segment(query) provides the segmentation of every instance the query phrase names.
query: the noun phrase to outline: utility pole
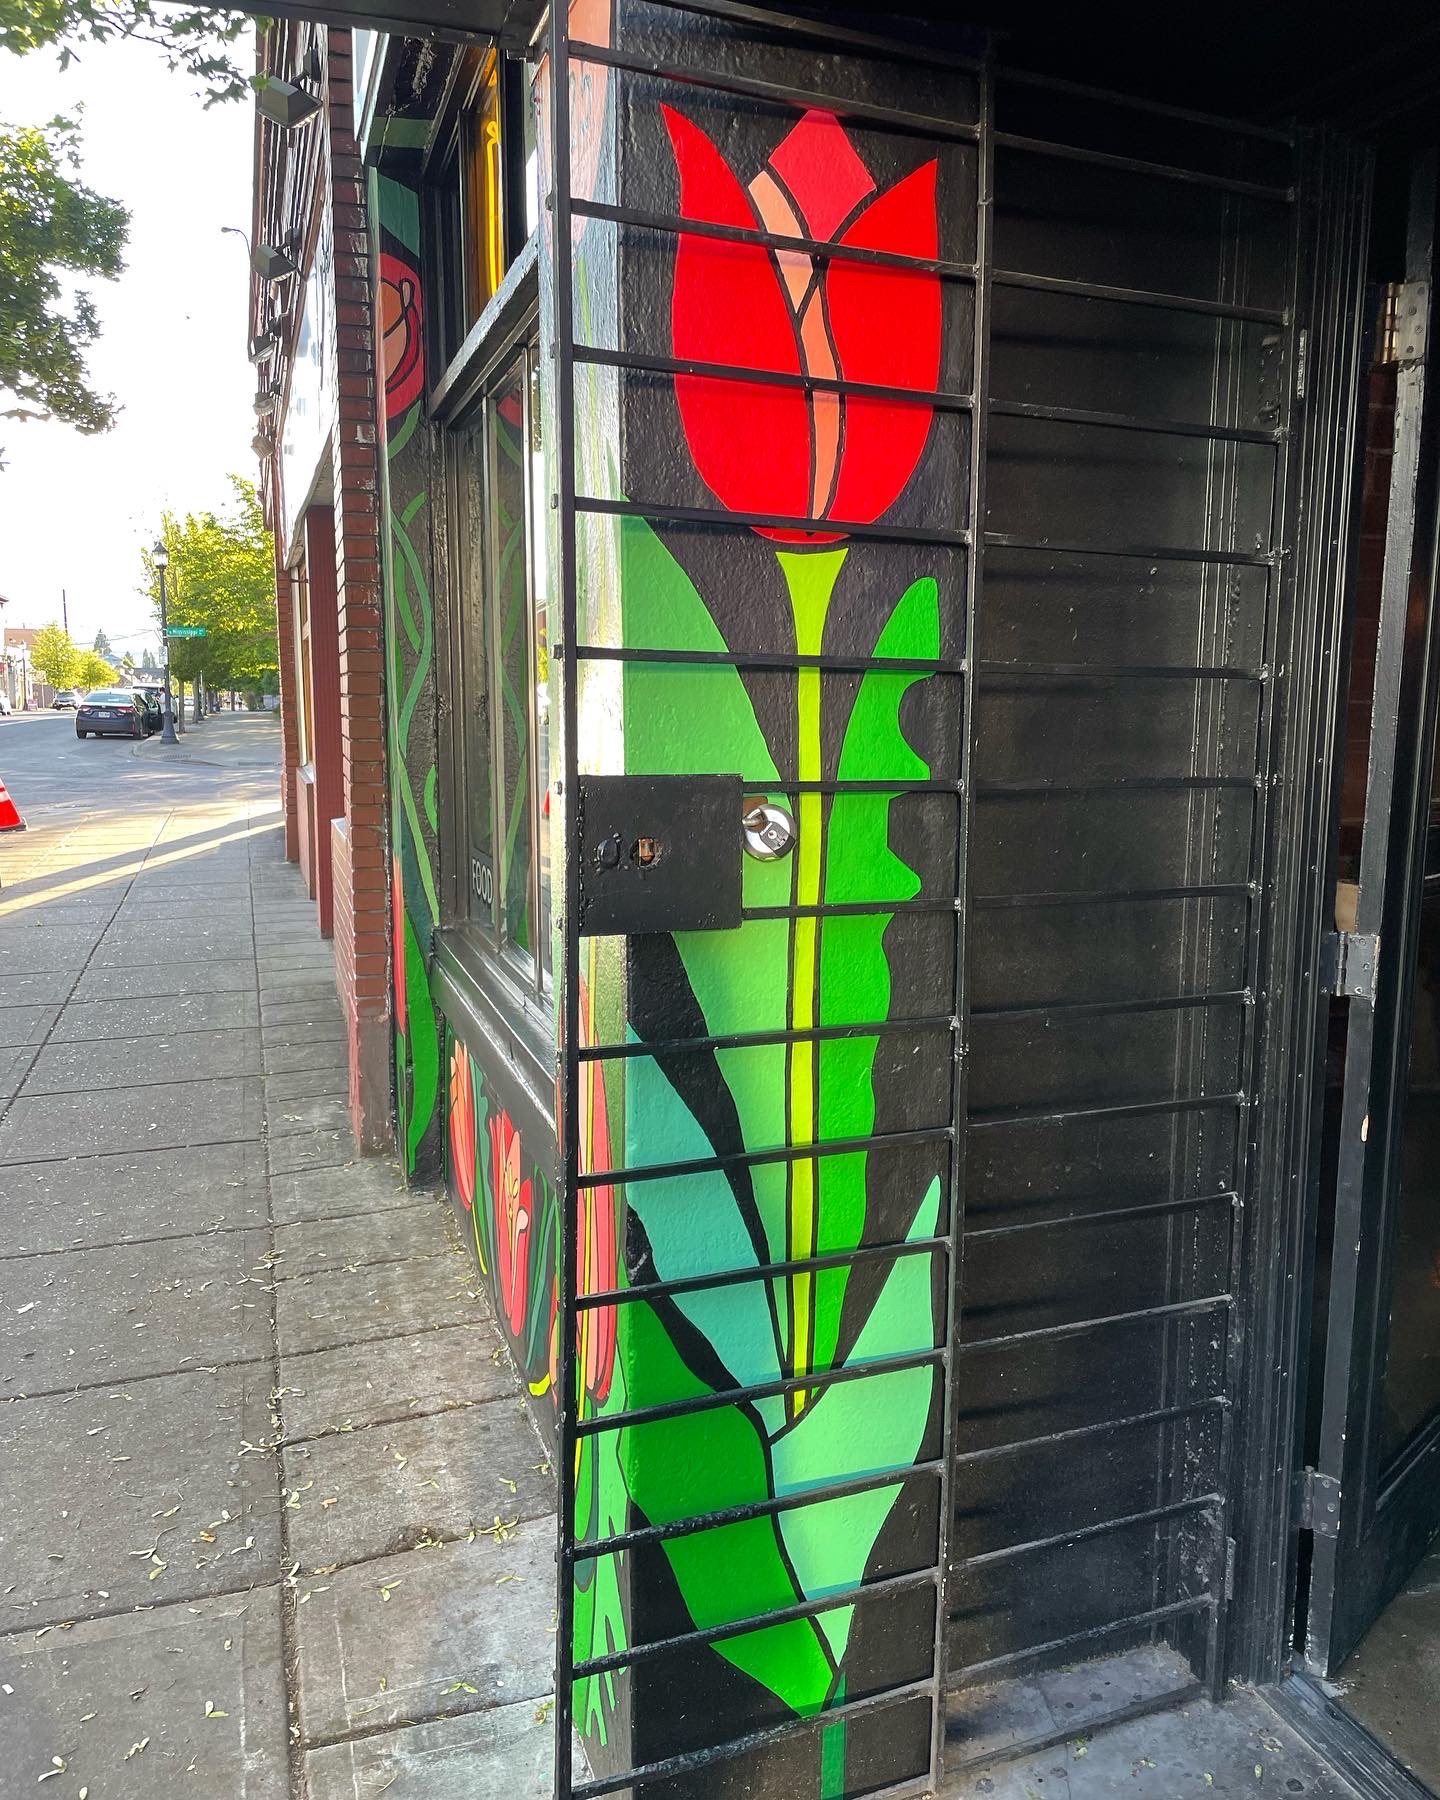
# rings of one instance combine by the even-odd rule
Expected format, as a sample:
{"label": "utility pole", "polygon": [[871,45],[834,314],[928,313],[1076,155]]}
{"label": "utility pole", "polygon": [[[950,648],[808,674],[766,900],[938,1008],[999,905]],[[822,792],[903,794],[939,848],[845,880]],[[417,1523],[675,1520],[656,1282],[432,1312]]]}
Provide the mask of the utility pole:
{"label": "utility pole", "polygon": [[68,637],[68,604],[66,590],[62,586],[62,627]]}

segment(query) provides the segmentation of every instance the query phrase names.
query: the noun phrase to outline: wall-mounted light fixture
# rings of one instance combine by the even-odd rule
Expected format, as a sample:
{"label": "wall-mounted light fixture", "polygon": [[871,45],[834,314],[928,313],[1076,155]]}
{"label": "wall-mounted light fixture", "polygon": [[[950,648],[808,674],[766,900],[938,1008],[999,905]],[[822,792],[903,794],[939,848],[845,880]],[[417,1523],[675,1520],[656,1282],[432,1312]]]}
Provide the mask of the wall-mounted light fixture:
{"label": "wall-mounted light fixture", "polygon": [[269,282],[275,282],[298,272],[298,265],[285,247],[261,243],[255,247],[250,256],[251,268],[256,275]]}
{"label": "wall-mounted light fixture", "polygon": [[279,347],[281,332],[278,323],[272,323],[259,333],[251,337],[249,344],[249,359],[254,363],[259,363],[271,355]]}
{"label": "wall-mounted light fixture", "polygon": [[266,431],[260,429],[252,439],[252,449],[257,458],[263,462],[274,452],[274,437]]}
{"label": "wall-mounted light fixture", "polygon": [[315,117],[320,110],[320,100],[296,85],[277,76],[265,76],[256,91],[256,107],[261,114],[286,130],[295,130]]}
{"label": "wall-mounted light fixture", "polygon": [[265,420],[271,418],[277,409],[279,398],[278,394],[273,390],[261,388],[257,393],[253,402],[253,410],[258,420]]}

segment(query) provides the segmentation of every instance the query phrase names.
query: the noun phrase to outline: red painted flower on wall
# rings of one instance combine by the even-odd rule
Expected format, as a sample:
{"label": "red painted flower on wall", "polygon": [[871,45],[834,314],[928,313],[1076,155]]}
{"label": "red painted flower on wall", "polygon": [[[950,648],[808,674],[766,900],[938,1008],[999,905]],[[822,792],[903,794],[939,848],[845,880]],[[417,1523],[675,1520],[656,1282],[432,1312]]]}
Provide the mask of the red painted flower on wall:
{"label": "red painted flower on wall", "polygon": [[[672,316],[673,355],[741,368],[924,391],[939,385],[942,307],[940,278],[932,273],[682,233],[675,253]],[[873,522],[899,496],[920,461],[934,413],[927,403],[682,374],[674,385],[685,436],[698,471],[722,505],[732,510],[857,523]],[[834,114],[811,110],[785,137],[747,190],[710,138],[675,108],[661,106],[679,174],[680,213],[686,219],[931,260],[938,256],[935,161],[927,162],[881,194]],[[845,534],[763,529],[761,534],[787,541],[828,542]]]}
{"label": "red painted flower on wall", "polygon": [[379,308],[386,419],[392,420],[406,412],[420,395],[424,381],[423,333],[419,278],[414,270],[397,257],[383,252],[379,259],[380,271]]}
{"label": "red painted flower on wall", "polygon": [[493,1113],[488,1121],[492,1159],[492,1175],[496,1221],[495,1261],[501,1307],[510,1330],[518,1338],[524,1333],[529,1295],[529,1247],[534,1215],[531,1179],[521,1178],[522,1158],[521,1136],[505,1113]]}
{"label": "red painted flower on wall", "polygon": [[474,1206],[476,1170],[475,1112],[472,1071],[468,1053],[458,1039],[452,1044],[450,1086],[449,1131],[452,1171],[461,1201],[468,1210]]}
{"label": "red painted flower on wall", "polygon": [[398,857],[392,857],[392,880],[391,891],[393,980],[396,1028],[402,1033],[406,1031],[408,1016],[407,991],[407,974],[405,952],[405,915],[401,871]]}

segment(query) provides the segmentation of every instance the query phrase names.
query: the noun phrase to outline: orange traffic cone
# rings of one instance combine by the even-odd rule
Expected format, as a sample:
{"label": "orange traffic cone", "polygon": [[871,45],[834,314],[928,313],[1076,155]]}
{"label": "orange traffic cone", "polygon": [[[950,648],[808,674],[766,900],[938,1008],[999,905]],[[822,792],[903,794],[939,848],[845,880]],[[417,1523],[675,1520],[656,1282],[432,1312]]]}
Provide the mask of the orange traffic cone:
{"label": "orange traffic cone", "polygon": [[26,822],[10,797],[2,779],[0,779],[0,831],[26,829]]}

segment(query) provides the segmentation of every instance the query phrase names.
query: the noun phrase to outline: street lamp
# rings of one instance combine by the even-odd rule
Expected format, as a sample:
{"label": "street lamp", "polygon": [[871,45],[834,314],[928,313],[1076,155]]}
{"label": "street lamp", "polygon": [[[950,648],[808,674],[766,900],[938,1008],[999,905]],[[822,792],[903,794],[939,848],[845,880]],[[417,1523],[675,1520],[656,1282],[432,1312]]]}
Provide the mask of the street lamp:
{"label": "street lamp", "polygon": [[169,563],[168,552],[163,542],[157,542],[152,553],[152,561],[159,575],[160,591],[159,598],[163,656],[163,727],[160,742],[171,745],[178,744],[175,728],[170,677],[170,644],[167,627],[167,597],[166,574]]}

